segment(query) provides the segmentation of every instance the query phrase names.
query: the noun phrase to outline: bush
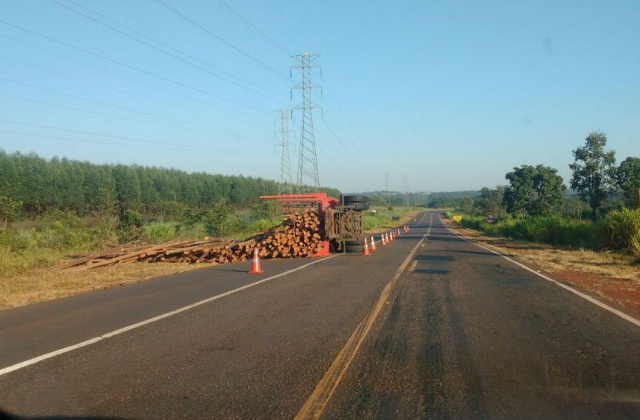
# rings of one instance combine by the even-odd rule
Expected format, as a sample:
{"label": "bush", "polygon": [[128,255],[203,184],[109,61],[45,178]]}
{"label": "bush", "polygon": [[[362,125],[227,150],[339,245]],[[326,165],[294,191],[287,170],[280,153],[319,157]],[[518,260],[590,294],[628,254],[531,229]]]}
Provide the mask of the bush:
{"label": "bush", "polygon": [[273,218],[259,219],[254,221],[249,227],[251,231],[258,232],[263,232],[268,230],[281,223],[281,217],[275,217]]}
{"label": "bush", "polygon": [[0,221],[5,227],[10,222],[11,222],[18,216],[23,203],[6,196],[0,196]]}
{"label": "bush", "polygon": [[36,246],[42,248],[48,248],[60,251],[78,247],[80,245],[90,241],[91,237],[82,220],[72,212],[67,212],[56,209],[50,209],[38,218],[40,229],[31,228],[28,232],[31,242],[30,247]]}
{"label": "bush", "polygon": [[162,203],[161,207],[161,211],[164,219],[173,221],[182,219],[184,217],[187,210],[187,206],[183,203],[175,201],[168,201]]}
{"label": "bush", "polygon": [[498,220],[493,224],[489,224],[482,217],[464,216],[462,222],[463,226],[473,229],[482,231],[491,236],[503,236],[511,238],[574,248],[589,248],[598,249],[597,229],[592,221],[568,219],[557,216],[544,216],[527,218],[507,219]]}
{"label": "bush", "polygon": [[11,251],[21,251],[29,248],[34,245],[33,239],[29,233],[29,231],[22,231],[14,232],[7,230],[0,230],[0,245],[6,248]]}
{"label": "bush", "polygon": [[122,244],[140,238],[142,232],[143,220],[142,216],[139,212],[129,209],[123,212],[120,217],[117,228],[118,239]]}
{"label": "bush", "polygon": [[[79,228],[74,228],[66,225],[60,221],[55,221],[52,225],[37,232],[37,243],[39,247],[49,248],[59,250],[64,250],[74,248],[91,240],[87,230]],[[32,230],[32,236],[35,236],[34,233]]]}
{"label": "bush", "polygon": [[247,216],[242,214],[238,214],[227,217],[222,224],[222,228],[221,233],[226,236],[236,233],[246,232],[249,227],[247,220]]}
{"label": "bush", "polygon": [[603,246],[607,248],[621,250],[627,250],[633,252],[640,260],[640,210],[621,209],[623,210],[614,210],[608,213],[599,223],[600,236]]}
{"label": "bush", "polygon": [[273,201],[263,201],[251,207],[251,220],[256,221],[262,219],[271,219],[277,216],[279,212],[280,203]]}
{"label": "bush", "polygon": [[234,210],[233,206],[222,201],[215,203],[213,208],[207,211],[202,218],[206,231],[209,236],[218,237],[228,235],[230,227],[227,220]]}
{"label": "bush", "polygon": [[173,224],[164,222],[157,222],[144,226],[142,236],[148,241],[153,243],[157,243],[167,241],[174,239],[176,235],[176,231]]}
{"label": "bush", "polygon": [[56,209],[50,209],[37,218],[38,220],[43,227],[49,227],[52,225],[57,223],[67,227],[74,228],[79,228],[83,226],[82,220],[74,213],[70,211],[64,211]]}
{"label": "bush", "polygon": [[106,216],[102,216],[94,220],[96,222],[90,230],[91,241],[92,243],[91,248],[97,249],[106,244],[112,244],[118,241],[118,220],[116,217]]}

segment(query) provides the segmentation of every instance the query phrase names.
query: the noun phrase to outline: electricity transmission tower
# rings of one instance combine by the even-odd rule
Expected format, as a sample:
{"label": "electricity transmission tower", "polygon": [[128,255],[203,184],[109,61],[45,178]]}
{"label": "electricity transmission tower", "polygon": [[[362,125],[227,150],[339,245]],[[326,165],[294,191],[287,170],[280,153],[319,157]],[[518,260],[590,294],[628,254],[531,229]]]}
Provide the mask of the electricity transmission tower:
{"label": "electricity transmission tower", "polygon": [[405,173],[403,176],[403,202],[404,206],[409,206],[409,198],[408,187],[407,176]]}
{"label": "electricity transmission tower", "polygon": [[387,206],[390,206],[391,198],[389,190],[389,174],[387,171],[385,174],[385,193],[387,197]]}
{"label": "electricity transmission tower", "polygon": [[278,195],[283,194],[293,194],[293,184],[291,171],[289,147],[289,122],[291,114],[291,110],[287,109],[276,110],[278,114],[276,118],[280,123],[280,127],[276,132],[276,134],[280,134],[281,142],[276,145],[282,147],[281,161],[280,180],[278,184]]}
{"label": "electricity transmission tower", "polygon": [[313,70],[321,67],[315,62],[319,58],[319,54],[309,54],[307,51],[303,54],[291,57],[297,62],[291,69],[300,69],[301,80],[291,88],[301,90],[301,102],[292,109],[301,111],[301,124],[298,156],[297,187],[298,192],[308,192],[309,189],[317,190],[320,186],[319,179],[313,120],[313,110],[320,107],[312,102],[312,90],[322,87],[313,82]]}

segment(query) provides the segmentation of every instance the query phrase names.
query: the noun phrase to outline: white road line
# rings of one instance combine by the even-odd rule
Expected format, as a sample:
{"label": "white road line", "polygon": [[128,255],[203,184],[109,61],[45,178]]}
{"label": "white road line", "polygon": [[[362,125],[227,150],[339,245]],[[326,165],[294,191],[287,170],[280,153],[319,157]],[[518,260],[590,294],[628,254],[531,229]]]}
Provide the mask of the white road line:
{"label": "white road line", "polygon": [[[564,289],[569,291],[574,294],[581,297],[590,302],[610,312],[635,325],[640,327],[640,320],[637,319],[606,304],[594,298],[571,287],[534,270],[527,266],[514,260],[499,252],[479,244],[463,237],[452,231],[443,223],[443,226],[452,233],[462,239],[477,246],[500,256],[514,264],[546,280],[551,282]],[[438,213],[438,215],[441,222],[443,221]]]}
{"label": "white road line", "polygon": [[40,362],[53,357],[96,343],[103,340],[126,332],[155,322],[194,308],[236,293],[267,282],[303,269],[312,265],[322,262],[340,255],[339,253],[331,256],[316,260],[301,266],[267,278],[223,293],[157,316],[90,339],[74,345],[62,348],[22,362],[0,369],[0,376],[4,375],[17,370]]}

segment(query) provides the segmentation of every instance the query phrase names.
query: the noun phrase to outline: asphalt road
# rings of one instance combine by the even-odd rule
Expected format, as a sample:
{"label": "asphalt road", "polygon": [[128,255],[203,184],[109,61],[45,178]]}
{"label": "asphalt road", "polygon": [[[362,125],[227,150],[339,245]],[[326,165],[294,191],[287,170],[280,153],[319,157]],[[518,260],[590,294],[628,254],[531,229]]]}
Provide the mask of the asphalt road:
{"label": "asphalt road", "polygon": [[[0,407],[23,416],[152,419],[286,419],[297,418],[348,419],[470,418],[539,419],[640,419],[640,328],[612,313],[448,232],[435,214],[420,215],[421,224],[367,258],[356,256],[264,262],[265,275],[249,276],[247,263],[206,269],[133,285],[0,312]],[[65,348],[69,351],[36,362],[32,359]],[[301,410],[317,397],[322,401],[310,413]],[[102,339],[98,338],[133,324],[135,328]],[[95,342],[76,348],[68,348],[95,338]],[[198,306],[179,310],[200,301]]]}

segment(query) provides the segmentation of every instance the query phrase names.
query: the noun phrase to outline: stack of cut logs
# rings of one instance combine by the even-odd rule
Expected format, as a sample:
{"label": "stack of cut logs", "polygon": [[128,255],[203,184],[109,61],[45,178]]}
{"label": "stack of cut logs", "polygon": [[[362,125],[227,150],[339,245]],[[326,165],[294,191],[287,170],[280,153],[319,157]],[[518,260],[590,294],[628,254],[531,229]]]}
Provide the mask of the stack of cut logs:
{"label": "stack of cut logs", "polygon": [[98,254],[84,255],[74,255],[74,259],[66,263],[66,267],[93,268],[134,261],[157,262],[170,262],[211,263],[220,264],[232,262],[246,261],[252,257],[254,248],[258,248],[260,258],[266,259],[273,258],[285,258],[311,256],[318,252],[321,247],[320,221],[316,212],[304,212],[306,213],[289,215],[281,224],[267,231],[253,236],[241,242],[216,239],[201,241],[177,241],[149,246],[130,245]]}

